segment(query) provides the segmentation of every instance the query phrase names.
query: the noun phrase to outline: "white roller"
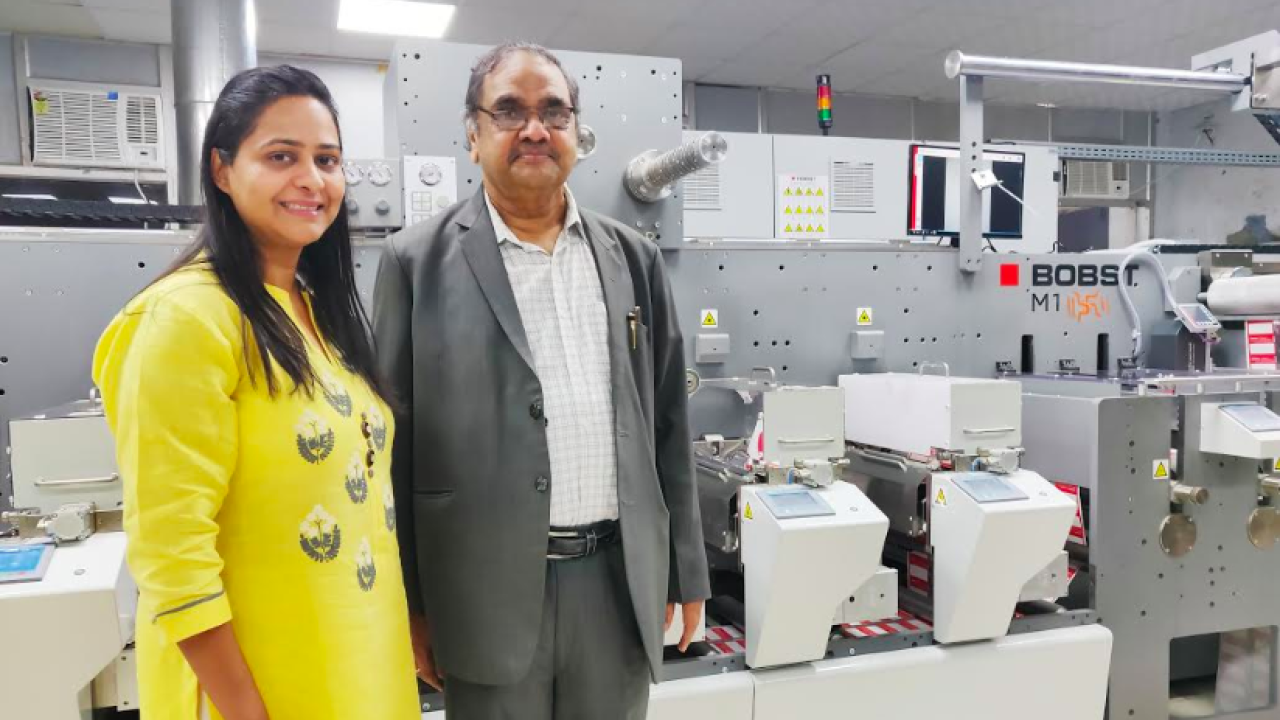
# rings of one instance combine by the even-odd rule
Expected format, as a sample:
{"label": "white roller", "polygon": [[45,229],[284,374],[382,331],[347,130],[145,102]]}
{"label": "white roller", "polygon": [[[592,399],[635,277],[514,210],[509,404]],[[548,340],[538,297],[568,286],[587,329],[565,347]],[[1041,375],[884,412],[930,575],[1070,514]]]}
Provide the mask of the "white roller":
{"label": "white roller", "polygon": [[1210,285],[1207,295],[1207,304],[1214,313],[1220,315],[1261,315],[1280,314],[1280,275],[1267,275],[1220,279]]}

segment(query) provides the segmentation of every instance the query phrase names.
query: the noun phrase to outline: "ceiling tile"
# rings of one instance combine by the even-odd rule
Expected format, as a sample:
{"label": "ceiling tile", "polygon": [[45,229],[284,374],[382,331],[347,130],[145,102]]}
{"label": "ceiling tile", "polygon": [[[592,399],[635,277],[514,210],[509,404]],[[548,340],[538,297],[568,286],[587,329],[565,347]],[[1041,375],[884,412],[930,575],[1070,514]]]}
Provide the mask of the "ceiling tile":
{"label": "ceiling tile", "polygon": [[170,0],[79,0],[75,3],[70,3],[65,0],[60,4],[79,4],[87,8],[157,12],[168,14],[170,6]]}
{"label": "ceiling tile", "polygon": [[320,56],[330,54],[332,41],[333,31],[320,31],[314,27],[302,26],[288,23],[260,22],[258,34],[258,48],[260,52],[291,54],[316,55]]}
{"label": "ceiling tile", "polygon": [[171,22],[167,7],[163,12],[155,11],[115,10],[94,8],[88,10],[99,27],[104,38],[112,40],[164,44],[171,42]]}
{"label": "ceiling tile", "polygon": [[256,10],[259,23],[274,23],[296,25],[322,26],[329,29],[336,29],[338,14],[339,0],[256,0]]}
{"label": "ceiling tile", "polygon": [[546,41],[553,46],[564,49],[627,54],[646,54],[647,49],[666,29],[666,25],[627,13],[615,16],[598,15],[594,8],[591,12],[579,11],[568,18]]}
{"label": "ceiling tile", "polygon": [[551,35],[569,20],[567,14],[546,12],[523,16],[505,9],[476,5],[466,5],[458,9],[444,39],[453,42],[493,45],[510,40],[524,40],[544,44],[548,43]]}
{"label": "ceiling tile", "polygon": [[388,61],[394,51],[395,38],[388,36],[347,32],[343,31],[334,31],[327,34],[330,49],[328,55],[336,57],[366,60]]}
{"label": "ceiling tile", "polygon": [[88,11],[82,7],[62,4],[50,4],[35,2],[28,0],[4,0],[4,9],[0,16],[0,30],[37,34],[63,35],[85,37],[101,37],[100,30]]}

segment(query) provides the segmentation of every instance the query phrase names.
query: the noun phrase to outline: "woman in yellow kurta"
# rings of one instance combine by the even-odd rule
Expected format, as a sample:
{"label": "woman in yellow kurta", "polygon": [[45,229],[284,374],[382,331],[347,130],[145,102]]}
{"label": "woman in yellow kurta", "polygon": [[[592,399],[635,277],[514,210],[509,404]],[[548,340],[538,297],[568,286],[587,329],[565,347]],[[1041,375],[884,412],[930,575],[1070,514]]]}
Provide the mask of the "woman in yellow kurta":
{"label": "woman in yellow kurta", "polygon": [[328,92],[315,76],[292,67],[252,69],[232,79],[216,103],[205,134],[202,171],[208,218],[199,238],[173,271],[142,292],[114,319],[98,345],[94,365],[124,478],[128,562],[141,592],[136,636],[142,709],[146,720],[194,720],[203,716],[233,720],[416,720],[420,717],[389,472],[393,418],[378,389],[366,322],[354,286],[336,112]]}

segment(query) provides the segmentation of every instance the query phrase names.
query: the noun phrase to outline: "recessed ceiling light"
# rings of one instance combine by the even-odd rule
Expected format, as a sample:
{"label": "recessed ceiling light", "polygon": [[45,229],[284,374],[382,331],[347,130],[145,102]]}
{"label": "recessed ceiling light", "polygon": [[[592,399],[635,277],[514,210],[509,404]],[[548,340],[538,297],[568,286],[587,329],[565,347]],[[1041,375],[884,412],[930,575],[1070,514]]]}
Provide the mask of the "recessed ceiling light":
{"label": "recessed ceiling light", "polygon": [[400,36],[423,37],[437,39],[443,36],[449,25],[456,9],[456,5],[419,2],[404,0],[341,0],[337,25],[338,30]]}

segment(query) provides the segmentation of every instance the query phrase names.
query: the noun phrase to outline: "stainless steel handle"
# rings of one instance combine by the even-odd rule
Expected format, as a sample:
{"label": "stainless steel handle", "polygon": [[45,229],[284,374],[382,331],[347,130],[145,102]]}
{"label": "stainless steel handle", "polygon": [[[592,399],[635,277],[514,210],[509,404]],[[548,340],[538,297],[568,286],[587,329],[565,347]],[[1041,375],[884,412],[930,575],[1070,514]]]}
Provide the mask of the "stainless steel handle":
{"label": "stainless steel handle", "polygon": [[920,363],[918,370],[918,375],[923,375],[926,368],[934,368],[941,367],[945,372],[945,377],[950,378],[950,373],[949,364],[941,361],[926,361]]}
{"label": "stainless steel handle", "polygon": [[753,367],[749,376],[749,379],[754,381],[762,379],[759,376],[763,374],[767,375],[767,382],[776,383],[777,372],[773,367],[765,366],[759,366],[757,367]]}
{"label": "stainless steel handle", "polygon": [[896,468],[905,473],[908,469],[905,459],[896,456],[878,453],[871,451],[858,449],[851,452],[865,461],[890,467]]}
{"label": "stainless steel handle", "polygon": [[776,441],[781,445],[816,444],[825,444],[837,441],[835,437],[827,436],[828,437],[804,438],[780,438]]}
{"label": "stainless steel handle", "polygon": [[38,487],[57,487],[110,484],[120,480],[120,476],[117,472],[107,476],[88,478],[81,478],[62,480],[49,480],[37,479],[33,484]]}
{"label": "stainless steel handle", "polygon": [[963,429],[963,433],[967,435],[986,435],[1001,434],[1015,432],[1018,428],[1010,426],[1010,427],[981,428],[977,429],[971,429],[969,428]]}

